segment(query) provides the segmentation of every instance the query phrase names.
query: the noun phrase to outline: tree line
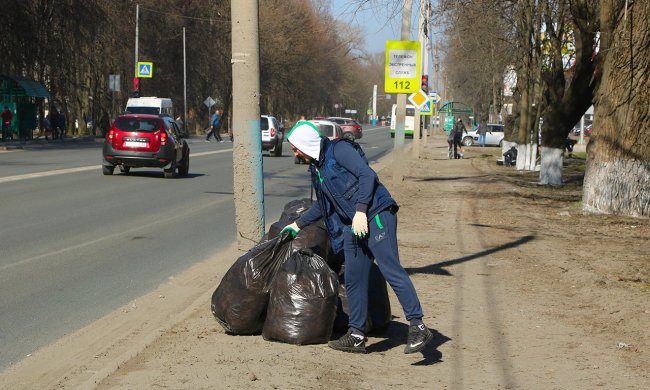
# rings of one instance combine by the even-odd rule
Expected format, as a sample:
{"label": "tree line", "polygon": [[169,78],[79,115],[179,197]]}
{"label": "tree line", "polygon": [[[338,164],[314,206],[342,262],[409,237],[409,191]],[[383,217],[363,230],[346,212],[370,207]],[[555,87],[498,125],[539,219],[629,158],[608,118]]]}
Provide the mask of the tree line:
{"label": "tree line", "polygon": [[[140,79],[141,96],[172,97],[177,114],[182,112],[184,84],[183,27],[185,35],[188,123],[190,132],[201,132],[208,124],[209,112],[204,100],[210,95],[227,116],[230,108],[232,91],[230,1],[178,0],[7,0],[3,6],[3,22],[0,27],[4,50],[0,74],[19,75],[39,81],[51,93],[46,109],[57,107],[64,111],[71,122],[78,120],[80,134],[96,132],[96,127],[88,129],[80,125],[88,120],[96,125],[104,113],[118,114],[132,93],[135,70],[136,2],[138,6],[138,61],[153,62],[153,78]],[[335,104],[356,110],[360,114],[365,114],[374,83],[381,77],[381,64],[362,50],[359,31],[333,17],[327,3],[307,0],[260,0],[260,14],[261,112],[292,120],[300,115],[331,115],[336,113]],[[108,87],[109,75],[120,75],[120,91],[113,94]]]}
{"label": "tree line", "polygon": [[[512,115],[504,115],[506,134],[505,139],[518,147],[518,169],[535,169],[537,145],[541,145],[540,185],[562,185],[563,142],[588,108],[594,105],[593,132],[589,140],[583,199],[586,208],[600,212],[618,213],[636,216],[650,216],[650,128],[646,125],[650,112],[650,1],[603,0],[438,0],[438,23],[444,33],[445,69],[454,98],[465,101],[473,106],[482,125],[501,112],[506,99],[512,99]],[[516,86],[511,97],[503,97],[503,86],[509,73],[515,76]]]}

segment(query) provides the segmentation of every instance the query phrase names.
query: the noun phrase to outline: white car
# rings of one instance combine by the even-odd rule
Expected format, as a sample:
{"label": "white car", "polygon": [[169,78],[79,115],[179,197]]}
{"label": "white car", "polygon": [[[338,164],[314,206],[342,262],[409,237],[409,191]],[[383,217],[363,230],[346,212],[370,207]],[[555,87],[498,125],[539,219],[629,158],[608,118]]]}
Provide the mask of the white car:
{"label": "white car", "polygon": [[[485,145],[501,146],[504,138],[504,126],[501,124],[488,124],[487,127]],[[462,142],[464,146],[470,146],[474,144],[479,144],[479,138],[478,129],[470,131],[462,137]]]}
{"label": "white car", "polygon": [[269,151],[271,156],[280,157],[282,156],[282,146],[284,139],[284,127],[275,117],[267,115],[261,115],[260,122],[261,131],[262,149],[264,151]]}

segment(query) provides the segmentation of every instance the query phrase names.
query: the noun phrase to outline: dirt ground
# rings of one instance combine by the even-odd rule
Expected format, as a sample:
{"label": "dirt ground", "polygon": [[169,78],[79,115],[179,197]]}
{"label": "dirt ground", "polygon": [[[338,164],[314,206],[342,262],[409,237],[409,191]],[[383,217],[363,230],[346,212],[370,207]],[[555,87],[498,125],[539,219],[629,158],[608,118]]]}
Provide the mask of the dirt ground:
{"label": "dirt ground", "polygon": [[406,159],[408,176],[398,185],[391,181],[390,155],[376,165],[380,176],[400,204],[398,233],[402,262],[416,286],[425,314],[424,320],[437,337],[423,353],[403,355],[407,326],[397,300],[390,292],[394,318],[386,331],[369,336],[367,355],[348,354],[330,350],[324,345],[296,346],[265,341],[261,336],[226,336],[210,313],[210,295],[237,255],[233,248],[203,262],[119,311],[42,350],[0,375],[1,388],[196,389],[650,389],[650,220],[583,214],[580,204],[584,158],[566,159],[566,185],[560,188],[537,187],[535,174],[523,174],[495,164],[498,148],[468,148],[464,160],[448,160],[443,136],[436,136],[424,148],[420,160]]}

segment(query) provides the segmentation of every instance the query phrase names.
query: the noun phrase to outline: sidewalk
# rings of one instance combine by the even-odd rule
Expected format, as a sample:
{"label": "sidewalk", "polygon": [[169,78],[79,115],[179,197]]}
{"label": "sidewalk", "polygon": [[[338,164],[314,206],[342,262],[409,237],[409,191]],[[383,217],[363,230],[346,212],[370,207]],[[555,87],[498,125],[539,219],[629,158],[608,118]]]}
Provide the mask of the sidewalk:
{"label": "sidewalk", "polygon": [[[580,188],[549,189],[537,187],[528,176],[495,164],[498,148],[467,148],[464,160],[448,160],[445,137],[437,134],[423,149],[420,160],[413,160],[408,151],[404,159],[407,166],[405,181],[396,185],[391,179],[391,155],[378,162],[379,175],[400,205],[398,235],[402,261],[417,289],[425,314],[425,323],[436,332],[434,341],[422,354],[403,355],[407,323],[391,290],[393,321],[384,333],[369,335],[367,356],[334,351],[323,345],[298,346],[264,341],[261,336],[226,336],[210,313],[210,295],[237,256],[233,248],[193,267],[146,296],[48,348],[38,352],[0,376],[1,388],[196,389],[543,389],[646,389],[650,381],[650,336],[647,331],[650,316],[647,253],[650,221],[615,217],[582,215],[577,205]],[[577,241],[575,231],[585,232]]]}

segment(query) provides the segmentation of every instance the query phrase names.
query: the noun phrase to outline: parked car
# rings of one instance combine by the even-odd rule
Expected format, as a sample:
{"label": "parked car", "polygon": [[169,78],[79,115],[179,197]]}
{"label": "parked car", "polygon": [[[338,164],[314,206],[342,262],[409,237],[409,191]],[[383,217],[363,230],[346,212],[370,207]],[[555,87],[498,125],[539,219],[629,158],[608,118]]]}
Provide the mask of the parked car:
{"label": "parked car", "polygon": [[[312,120],[308,121],[318,126],[322,136],[327,136],[330,140],[334,140],[338,139],[343,138],[343,131],[341,127],[337,124],[331,121],[327,120]],[[294,161],[295,164],[300,164],[305,162],[302,158],[295,156]]]}
{"label": "parked car", "polygon": [[282,146],[284,139],[284,127],[275,117],[268,115],[261,115],[260,124],[261,129],[262,147],[262,151],[269,151],[271,156],[279,157],[282,156]]}
{"label": "parked car", "polygon": [[[492,145],[501,146],[504,138],[504,128],[502,124],[487,124],[488,129],[487,129],[485,145]],[[466,134],[462,137],[462,142],[464,146],[470,146],[474,144],[478,144],[479,139],[478,128],[476,128],[471,130]]]}
{"label": "parked car", "polygon": [[328,117],[327,120],[337,123],[342,128],[344,137],[353,140],[362,138],[362,126],[355,120],[351,118],[337,117]]}
{"label": "parked car", "polygon": [[125,174],[129,173],[131,168],[148,167],[162,168],[166,178],[176,177],[176,170],[181,177],[187,175],[189,171],[190,150],[188,144],[181,136],[180,130],[172,117],[154,115],[138,114],[125,114],[117,117],[107,134],[103,146],[103,154],[102,171],[104,175],[112,175],[116,166]]}

